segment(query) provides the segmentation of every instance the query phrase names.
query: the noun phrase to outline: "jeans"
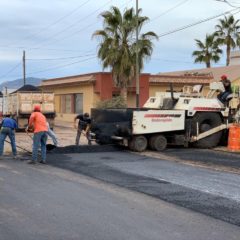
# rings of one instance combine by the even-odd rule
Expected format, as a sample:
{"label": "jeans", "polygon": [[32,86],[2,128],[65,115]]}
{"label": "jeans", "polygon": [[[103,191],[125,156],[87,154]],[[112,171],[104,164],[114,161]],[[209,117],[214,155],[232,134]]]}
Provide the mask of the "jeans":
{"label": "jeans", "polygon": [[47,132],[44,131],[40,132],[34,133],[33,140],[33,144],[32,159],[35,163],[37,161],[38,153],[39,144],[41,147],[41,157],[43,162],[47,161],[46,160],[46,148],[47,136]]}
{"label": "jeans", "polygon": [[17,154],[15,139],[15,134],[14,129],[8,128],[9,127],[6,127],[2,128],[0,135],[0,156],[4,155],[3,154],[4,144],[4,142],[7,136],[9,137],[11,143],[12,151],[13,155],[16,156]]}
{"label": "jeans", "polygon": [[217,96],[219,100],[223,103],[227,101],[226,100],[228,96],[228,95],[232,94],[229,92],[223,92],[221,93]]}
{"label": "jeans", "polygon": [[[79,145],[79,143],[82,132],[83,129],[79,128],[77,130],[77,134],[75,144],[78,145]],[[90,131],[87,131],[85,137],[86,135],[86,137],[88,141],[88,145],[91,145],[91,138]]]}
{"label": "jeans", "polygon": [[52,140],[54,145],[57,146],[58,146],[58,141],[56,136],[54,132],[49,128],[47,133],[48,135]]}

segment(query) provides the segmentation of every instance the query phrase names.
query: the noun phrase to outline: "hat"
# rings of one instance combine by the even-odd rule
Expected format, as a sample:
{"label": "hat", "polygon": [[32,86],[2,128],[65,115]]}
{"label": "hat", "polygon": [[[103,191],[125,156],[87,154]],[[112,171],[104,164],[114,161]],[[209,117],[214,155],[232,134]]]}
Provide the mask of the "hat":
{"label": "hat", "polygon": [[34,111],[40,111],[41,110],[40,105],[35,105],[34,107]]}
{"label": "hat", "polygon": [[223,80],[227,79],[227,76],[226,75],[222,75],[221,78]]}

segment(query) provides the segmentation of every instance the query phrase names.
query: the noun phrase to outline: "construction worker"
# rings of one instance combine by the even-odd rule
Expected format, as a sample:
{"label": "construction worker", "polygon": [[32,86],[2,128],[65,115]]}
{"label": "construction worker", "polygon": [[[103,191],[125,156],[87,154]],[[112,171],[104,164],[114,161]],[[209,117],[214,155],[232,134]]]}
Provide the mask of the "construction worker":
{"label": "construction worker", "polygon": [[222,75],[221,77],[221,81],[223,84],[225,91],[220,93],[221,94],[217,94],[219,95],[217,96],[219,100],[223,103],[225,103],[227,101],[227,97],[232,93],[231,85],[231,81],[228,79],[226,75]]}
{"label": "construction worker", "polygon": [[47,130],[48,132],[46,117],[41,113],[41,109],[39,105],[36,105],[34,108],[33,112],[30,117],[28,126],[26,130],[33,128],[34,130],[33,141],[32,160],[27,162],[30,164],[36,164],[37,162],[38,150],[40,144],[41,147],[41,158],[40,163],[45,164],[46,162],[46,150],[47,134]]}
{"label": "construction worker", "polygon": [[17,124],[15,120],[8,115],[8,116],[4,118],[1,125],[0,138],[0,156],[2,156],[3,155],[4,145],[5,140],[7,136],[9,137],[11,144],[12,152],[15,159],[17,158],[17,154],[15,138],[15,129],[17,128]]}
{"label": "construction worker", "polygon": [[[74,126],[77,130],[77,134],[75,144],[78,145],[80,140],[81,134],[85,135],[88,141],[88,145],[91,145],[91,141],[90,130],[91,119],[88,112],[83,114],[77,115],[74,119]],[[76,125],[76,121],[79,120],[78,122],[78,126]]]}

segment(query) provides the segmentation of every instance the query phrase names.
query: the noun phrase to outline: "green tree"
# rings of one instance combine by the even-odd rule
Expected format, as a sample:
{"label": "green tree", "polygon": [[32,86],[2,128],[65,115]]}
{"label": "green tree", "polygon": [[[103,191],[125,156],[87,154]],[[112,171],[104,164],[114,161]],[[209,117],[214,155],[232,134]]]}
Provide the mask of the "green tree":
{"label": "green tree", "polygon": [[205,63],[207,68],[209,68],[211,67],[211,63],[212,61],[216,63],[220,60],[220,55],[222,54],[222,50],[219,47],[219,43],[217,39],[215,34],[208,35],[207,33],[205,40],[205,42],[203,42],[197,39],[195,39],[197,47],[201,50],[197,50],[192,53],[192,56],[195,57],[195,63]]}
{"label": "green tree", "polygon": [[218,37],[219,43],[226,46],[226,57],[227,55],[226,62],[226,66],[228,66],[230,61],[230,53],[231,49],[235,49],[238,46],[240,46],[240,29],[239,20],[235,20],[233,15],[231,15],[228,17],[225,16],[224,19],[220,19],[219,22],[219,24],[215,26],[216,30],[216,33]]}
{"label": "green tree", "polygon": [[[150,31],[140,35],[138,43],[136,43],[135,32],[136,31],[137,19],[136,14],[133,8],[128,9],[122,14],[118,8],[113,6],[110,11],[106,11],[101,14],[103,21],[103,29],[94,32],[93,37],[99,37],[100,41],[98,52],[98,56],[102,63],[104,69],[106,68],[110,68],[116,86],[121,88],[121,96],[127,101],[127,89],[135,78],[136,74],[136,44],[138,44],[139,62],[139,69],[142,70],[144,65],[144,60],[149,59],[153,51],[153,45],[152,40],[158,38],[156,34]],[[139,10],[138,22],[139,32],[141,31],[143,25],[148,21],[148,17],[140,16],[141,10]]]}

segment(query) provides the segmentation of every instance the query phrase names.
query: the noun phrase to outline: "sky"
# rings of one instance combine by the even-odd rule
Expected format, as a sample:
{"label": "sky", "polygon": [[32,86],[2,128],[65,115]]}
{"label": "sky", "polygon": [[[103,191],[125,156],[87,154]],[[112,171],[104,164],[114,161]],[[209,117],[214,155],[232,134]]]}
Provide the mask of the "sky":
{"label": "sky", "polygon": [[[39,1],[33,0],[0,0],[0,82],[15,80],[23,76],[22,58],[24,49],[26,54],[26,77],[32,77],[45,78],[45,79],[76,75],[93,72],[104,71],[97,56],[98,44],[98,40],[92,38],[93,32],[103,28],[100,14],[104,11],[109,10],[111,6],[117,6],[123,11],[127,8],[135,7],[136,0],[43,0]],[[139,0],[139,8],[142,8],[142,15],[149,17],[149,20],[143,28],[141,32],[153,31],[160,36],[159,40],[154,42],[154,50],[152,56],[145,64],[143,72],[151,73],[151,74],[200,68],[205,68],[204,64],[195,64],[192,56],[192,52],[197,49],[194,38],[204,41],[206,34],[210,34],[215,31],[215,26],[223,15],[177,32],[175,30],[195,23],[199,21],[214,17],[233,10],[235,6],[240,8],[240,0],[229,0],[229,4],[220,1],[212,0]],[[212,66],[224,66],[226,61],[224,54],[220,62]],[[235,19],[240,19],[240,13],[233,11]]]}

